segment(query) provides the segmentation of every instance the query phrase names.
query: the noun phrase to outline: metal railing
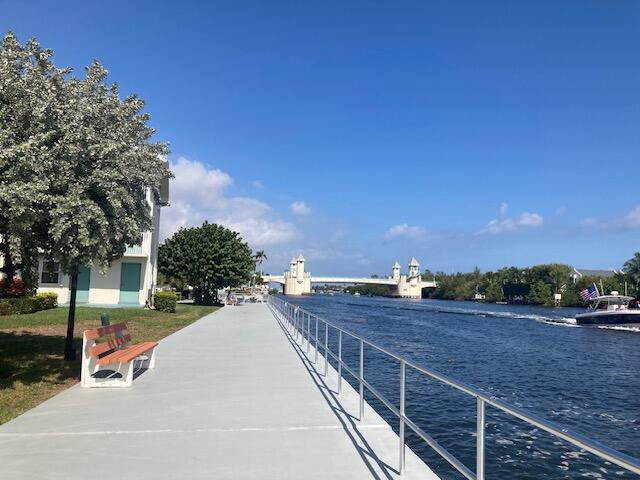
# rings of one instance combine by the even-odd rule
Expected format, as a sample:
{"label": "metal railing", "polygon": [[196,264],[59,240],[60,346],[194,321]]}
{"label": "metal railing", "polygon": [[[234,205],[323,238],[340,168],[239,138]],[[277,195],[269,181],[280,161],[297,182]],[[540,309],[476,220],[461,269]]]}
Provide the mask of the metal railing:
{"label": "metal railing", "polygon": [[[318,364],[319,349],[324,349],[324,377],[328,374],[329,355],[337,362],[338,383],[337,390],[339,395],[342,390],[342,373],[344,369],[357,380],[359,385],[359,420],[363,419],[365,402],[364,398],[365,388],[370,392],[399,419],[399,474],[405,471],[405,428],[408,427],[449,463],[469,480],[485,480],[485,410],[488,405],[552,434],[602,459],[617,465],[633,473],[640,474],[640,460],[606,446],[585,436],[567,429],[518,407],[509,404],[483,391],[430,369],[416,364],[320,317],[280,298],[270,295],[267,303],[278,320],[286,322],[285,326],[302,349],[306,346],[306,353],[310,353],[310,344],[314,341],[314,365]],[[405,380],[407,366],[464,393],[476,398],[476,431],[477,435],[476,456],[476,472],[472,471],[432,437],[405,415]],[[398,361],[400,366],[399,409],[364,378],[364,349],[366,345]],[[344,335],[351,337],[359,342],[359,371],[355,372],[342,360],[342,344]],[[338,335],[338,350],[337,354],[329,349],[329,327],[336,330]],[[319,328],[324,325],[324,342],[319,342]],[[311,333],[313,322],[315,334]]]}

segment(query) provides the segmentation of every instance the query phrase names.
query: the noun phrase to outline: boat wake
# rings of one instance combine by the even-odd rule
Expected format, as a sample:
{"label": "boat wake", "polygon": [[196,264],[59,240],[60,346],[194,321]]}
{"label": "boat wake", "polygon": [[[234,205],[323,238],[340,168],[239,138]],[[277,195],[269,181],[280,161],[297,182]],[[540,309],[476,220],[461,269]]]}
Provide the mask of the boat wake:
{"label": "boat wake", "polygon": [[599,329],[614,330],[627,331],[629,332],[640,333],[640,326],[636,327],[626,326],[604,325],[599,326],[595,327]]}
{"label": "boat wake", "polygon": [[[577,325],[576,319],[572,317],[554,317],[537,314],[520,313],[511,311],[488,311],[475,309],[455,308],[443,308],[437,307],[428,309],[442,313],[448,313],[463,314],[484,317],[503,318],[532,320],[551,325],[567,327],[594,328],[592,327],[584,327]],[[596,328],[607,330],[615,330],[632,332],[636,333],[640,333],[640,327],[607,325],[596,326]]]}
{"label": "boat wake", "polygon": [[[457,307],[426,302],[415,302],[402,305],[395,304],[391,305],[376,305],[375,309],[382,309],[407,311],[416,312],[427,311],[446,314],[467,315],[482,318],[514,319],[519,320],[530,320],[555,326],[577,328],[596,328],[608,330],[616,330],[640,333],[640,326],[636,327],[623,326],[605,325],[594,327],[585,327],[577,325],[575,317],[546,315],[539,313],[528,313],[509,310],[485,310],[474,308]],[[349,306],[353,308],[366,309],[371,309],[370,305],[359,303],[361,302],[348,302]],[[548,309],[559,313],[561,313],[556,310]],[[539,307],[542,309],[547,307]]]}
{"label": "boat wake", "polygon": [[457,308],[442,308],[436,307],[434,310],[440,313],[451,313],[469,315],[483,317],[514,319],[532,320],[544,323],[562,326],[577,327],[575,318],[569,317],[553,317],[530,313],[522,313],[510,311],[499,311]]}
{"label": "boat wake", "polygon": [[[465,315],[474,316],[482,318],[497,318],[512,319],[531,320],[555,326],[582,328],[594,328],[578,326],[574,317],[544,315],[537,313],[528,313],[512,311],[485,310],[470,308],[446,306],[436,304],[420,303],[421,304],[402,306],[400,307],[396,305],[378,306],[379,307],[397,310],[419,311],[427,310],[438,313]],[[616,330],[640,333],[640,327],[616,326],[599,326],[595,328],[610,330]]]}

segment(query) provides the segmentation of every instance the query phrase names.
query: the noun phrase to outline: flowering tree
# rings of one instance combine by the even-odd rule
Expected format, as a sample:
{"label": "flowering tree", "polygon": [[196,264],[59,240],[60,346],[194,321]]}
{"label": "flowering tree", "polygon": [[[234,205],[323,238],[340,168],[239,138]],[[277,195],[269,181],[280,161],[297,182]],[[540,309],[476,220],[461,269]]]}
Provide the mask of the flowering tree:
{"label": "flowering tree", "polygon": [[55,178],[56,163],[53,151],[57,136],[56,125],[60,123],[62,87],[67,70],[57,68],[51,61],[52,51],[43,49],[32,39],[22,46],[12,34],[7,34],[0,43],[0,256],[4,257],[0,270],[10,281],[19,269],[30,290],[37,284],[34,272],[37,260],[37,248],[47,236],[47,214],[53,204],[50,192],[51,181]]}
{"label": "flowering tree", "polygon": [[[157,199],[161,182],[171,174],[162,158],[168,151],[166,144],[152,142],[153,129],[148,125],[149,115],[142,112],[145,103],[136,96],[120,97],[117,85],[106,85],[107,72],[97,61],[88,67],[84,78],[72,78],[67,69],[57,69],[51,61],[52,51],[42,50],[33,39],[22,48],[12,34],[8,34],[0,48],[0,65],[11,74],[7,77],[0,71],[0,93],[7,88],[17,90],[9,99],[13,109],[21,113],[20,121],[0,114],[1,122],[12,125],[17,134],[0,137],[0,148],[16,154],[0,156],[0,198],[8,198],[1,193],[24,189],[16,194],[21,198],[30,197],[26,206],[10,201],[5,202],[7,222],[5,228],[0,223],[0,234],[7,236],[12,252],[20,253],[26,238],[35,247],[43,250],[60,263],[62,270],[71,276],[71,293],[65,359],[74,359],[73,334],[78,271],[80,266],[89,264],[104,268],[113,260],[122,256],[128,245],[137,243],[141,230],[151,229],[151,213],[146,197],[149,190]],[[18,171],[8,177],[1,174],[6,170],[20,170],[12,165],[16,157],[28,174]],[[17,87],[5,85],[17,79]],[[11,183],[16,177],[21,181],[17,184]]]}

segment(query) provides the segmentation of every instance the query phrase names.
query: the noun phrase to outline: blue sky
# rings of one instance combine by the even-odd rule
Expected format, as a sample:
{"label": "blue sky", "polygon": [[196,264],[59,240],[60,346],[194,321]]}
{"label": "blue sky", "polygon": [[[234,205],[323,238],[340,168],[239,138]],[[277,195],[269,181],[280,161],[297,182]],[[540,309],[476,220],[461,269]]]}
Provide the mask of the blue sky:
{"label": "blue sky", "polygon": [[415,255],[424,267],[445,271],[562,261],[586,268],[617,268],[640,247],[640,57],[640,1],[534,1],[278,2],[9,2],[0,0],[0,30],[13,30],[23,41],[32,36],[56,52],[57,64],[72,66],[78,74],[94,57],[101,61],[126,93],[136,92],[146,101],[158,139],[171,142],[173,171],[172,206],[163,212],[163,234],[209,219],[238,229],[254,248],[264,248],[270,258],[265,269],[280,272],[293,254],[304,253],[311,271],[318,274],[385,274],[396,259],[405,265]]}

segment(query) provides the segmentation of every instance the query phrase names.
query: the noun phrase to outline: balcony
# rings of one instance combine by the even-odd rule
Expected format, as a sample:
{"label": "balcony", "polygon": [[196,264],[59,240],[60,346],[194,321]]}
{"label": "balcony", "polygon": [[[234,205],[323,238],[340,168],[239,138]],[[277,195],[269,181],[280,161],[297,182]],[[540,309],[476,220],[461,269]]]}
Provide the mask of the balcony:
{"label": "balcony", "polygon": [[128,246],[125,252],[125,256],[145,256],[149,254],[150,248],[151,232],[145,232],[141,233],[139,242],[137,244]]}

